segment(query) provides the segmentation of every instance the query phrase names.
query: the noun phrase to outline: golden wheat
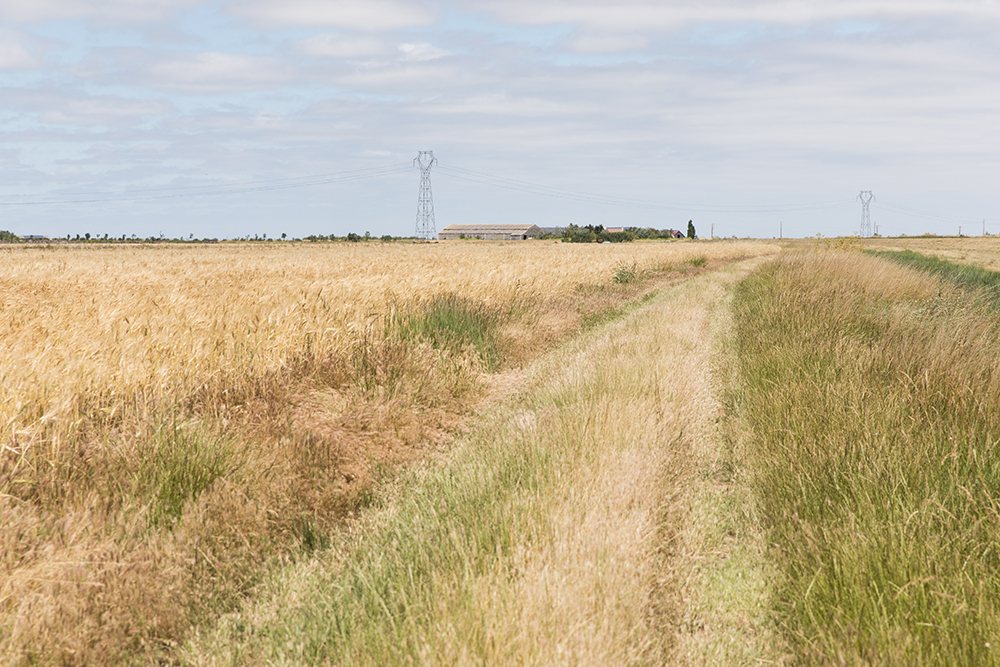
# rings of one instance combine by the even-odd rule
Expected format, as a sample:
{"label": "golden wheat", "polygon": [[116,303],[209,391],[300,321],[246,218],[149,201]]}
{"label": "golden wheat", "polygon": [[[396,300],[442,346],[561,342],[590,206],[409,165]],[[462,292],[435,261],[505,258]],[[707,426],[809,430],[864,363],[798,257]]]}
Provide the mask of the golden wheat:
{"label": "golden wheat", "polygon": [[503,300],[516,293],[540,299],[570,292],[575,285],[607,282],[615,265],[627,261],[651,268],[700,256],[723,259],[762,252],[758,244],[647,244],[575,246],[539,242],[519,245],[477,244],[404,245],[398,244],[159,246],[3,250],[4,277],[0,279],[0,341],[0,441],[18,453],[44,435],[47,446],[58,447],[79,421],[85,404],[95,404],[113,416],[138,394],[148,403],[169,404],[195,391],[215,375],[259,375],[281,368],[306,351],[319,355],[342,352],[351,336],[398,300],[451,291],[482,301]]}

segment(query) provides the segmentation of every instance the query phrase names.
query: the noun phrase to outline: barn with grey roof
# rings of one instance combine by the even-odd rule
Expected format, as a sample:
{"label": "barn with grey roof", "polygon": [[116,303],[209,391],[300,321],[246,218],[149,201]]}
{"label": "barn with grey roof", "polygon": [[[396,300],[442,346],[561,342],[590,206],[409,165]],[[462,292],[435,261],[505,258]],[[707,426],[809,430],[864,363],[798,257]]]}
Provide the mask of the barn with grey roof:
{"label": "barn with grey roof", "polygon": [[448,225],[439,232],[438,240],[471,239],[494,240],[524,240],[538,237],[543,231],[536,225],[517,225],[488,224],[484,225]]}

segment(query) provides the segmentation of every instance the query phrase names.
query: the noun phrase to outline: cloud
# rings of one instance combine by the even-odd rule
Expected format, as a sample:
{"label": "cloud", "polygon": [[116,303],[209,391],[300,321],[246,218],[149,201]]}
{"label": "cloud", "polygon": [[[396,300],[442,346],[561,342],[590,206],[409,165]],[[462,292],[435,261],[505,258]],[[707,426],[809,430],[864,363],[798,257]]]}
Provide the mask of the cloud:
{"label": "cloud", "polygon": [[159,20],[179,9],[187,8],[199,5],[201,0],[32,0],[0,2],[0,20],[19,22],[34,22],[50,20],[63,20],[79,18],[88,18],[107,21],[138,21],[145,22]]}
{"label": "cloud", "polygon": [[422,3],[403,0],[288,0],[281,2],[270,0],[255,0],[250,2],[233,3],[230,11],[248,18],[259,24],[270,26],[280,25],[329,26],[369,31],[382,31],[430,24],[435,18],[434,13],[425,8]]}
{"label": "cloud", "polygon": [[869,1],[845,0],[759,0],[755,1],[707,0],[696,3],[684,0],[471,0],[467,4],[470,11],[486,12],[507,23],[532,25],[551,24],[582,25],[594,30],[607,30],[616,32],[651,31],[676,28],[686,24],[704,22],[752,22],[785,25],[799,25],[818,21],[881,18],[911,18],[953,16],[967,16],[1000,20],[1000,4],[978,0],[876,0]]}
{"label": "cloud", "polygon": [[570,48],[577,53],[590,54],[609,54],[633,52],[643,50],[647,46],[649,41],[647,37],[635,34],[590,34],[578,35],[569,41]]}
{"label": "cloud", "polygon": [[427,43],[404,43],[399,45],[398,49],[401,55],[401,60],[409,62],[419,62],[431,60],[451,55],[448,51],[439,48]]}
{"label": "cloud", "polygon": [[0,35],[0,71],[7,70],[14,70],[29,69],[37,67],[39,63],[37,59],[19,42],[6,36]]}
{"label": "cloud", "polygon": [[391,51],[383,40],[369,36],[346,36],[332,33],[328,33],[301,40],[296,44],[296,50],[303,54],[312,56],[350,59],[363,58],[387,54]]}
{"label": "cloud", "polygon": [[296,78],[290,71],[270,58],[264,57],[216,52],[206,52],[170,59],[154,65],[150,68],[154,86],[162,88],[207,93],[271,88],[293,82]]}
{"label": "cloud", "polygon": [[151,116],[161,116],[174,111],[174,107],[167,103],[154,100],[140,100],[109,96],[96,97],[70,100],[63,102],[52,100],[51,104],[58,104],[59,108],[49,109],[42,113],[40,120],[45,123],[60,124],[118,125],[131,119],[146,119]]}

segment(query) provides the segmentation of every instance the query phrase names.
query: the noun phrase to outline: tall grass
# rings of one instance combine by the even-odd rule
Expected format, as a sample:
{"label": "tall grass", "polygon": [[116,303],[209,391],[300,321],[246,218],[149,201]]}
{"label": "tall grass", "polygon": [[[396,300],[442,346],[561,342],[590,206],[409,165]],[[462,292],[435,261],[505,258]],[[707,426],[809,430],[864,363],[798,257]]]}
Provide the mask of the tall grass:
{"label": "tall grass", "polygon": [[749,463],[780,575],[773,605],[797,664],[994,665],[1000,630],[1000,426],[1000,359],[997,349],[1000,325],[996,313],[949,282],[856,252],[787,256],[771,263],[741,284],[734,303],[743,383],[735,406],[752,432]]}
{"label": "tall grass", "polygon": [[[417,301],[392,311],[388,323],[389,334],[398,336],[404,340],[427,341],[435,348],[460,353],[467,347],[471,347],[487,369],[493,371],[500,366],[505,351],[499,328],[509,318],[501,306],[482,303],[453,293],[441,293],[423,301]],[[506,307],[513,308],[514,303]]]}
{"label": "tall grass", "polygon": [[953,282],[968,289],[979,290],[996,305],[1000,305],[1000,272],[990,270],[971,264],[961,264],[936,257],[925,255],[909,250],[901,251],[869,251],[869,254],[906,266],[933,274]]}

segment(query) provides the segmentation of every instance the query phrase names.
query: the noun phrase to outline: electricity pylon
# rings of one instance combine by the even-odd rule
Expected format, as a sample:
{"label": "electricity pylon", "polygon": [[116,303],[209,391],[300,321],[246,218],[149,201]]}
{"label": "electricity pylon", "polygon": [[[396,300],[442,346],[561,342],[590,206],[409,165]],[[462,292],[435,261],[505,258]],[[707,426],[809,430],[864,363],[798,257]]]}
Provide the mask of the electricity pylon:
{"label": "electricity pylon", "polygon": [[428,240],[435,240],[437,236],[430,176],[431,168],[437,164],[437,160],[433,155],[433,151],[420,151],[412,163],[421,170],[421,180],[418,201],[416,221],[416,237]]}
{"label": "electricity pylon", "polygon": [[860,237],[870,237],[872,234],[872,229],[869,205],[875,198],[871,191],[861,191],[858,197],[862,204],[862,214],[860,232]]}

